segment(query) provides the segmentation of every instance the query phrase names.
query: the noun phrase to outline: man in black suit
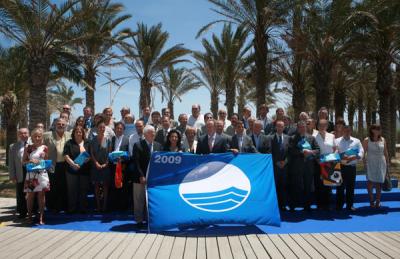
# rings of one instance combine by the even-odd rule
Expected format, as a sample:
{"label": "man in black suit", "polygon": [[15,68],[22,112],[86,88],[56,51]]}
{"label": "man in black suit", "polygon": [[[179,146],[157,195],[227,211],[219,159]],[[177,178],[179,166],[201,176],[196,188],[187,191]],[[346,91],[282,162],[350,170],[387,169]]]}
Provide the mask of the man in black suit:
{"label": "man in black suit", "polygon": [[270,148],[273,159],[274,171],[276,191],[277,192],[279,208],[282,210],[286,210],[287,198],[287,177],[288,172],[287,167],[287,156],[288,152],[289,136],[284,133],[284,122],[280,120],[275,122],[276,128],[276,133],[268,136],[270,143]]}
{"label": "man in black suit", "polygon": [[215,120],[211,119],[209,119],[206,125],[206,129],[207,133],[201,137],[200,138],[198,142],[196,150],[196,154],[202,154],[219,153],[223,153],[227,152],[230,148],[229,138],[224,135],[220,135],[216,134]]}
{"label": "man in black suit", "polygon": [[161,120],[161,124],[162,126],[157,132],[155,137],[155,141],[159,143],[160,143],[163,147],[166,142],[168,133],[169,132],[171,128],[170,119],[168,116],[163,116]]}
{"label": "man in black suit", "polygon": [[231,148],[234,153],[257,153],[257,150],[253,144],[253,143],[250,137],[245,134],[244,133],[244,126],[242,121],[238,121],[236,124],[236,130],[235,128],[236,134],[232,137],[231,144]]}
{"label": "man in black suit", "polygon": [[266,154],[266,153],[270,153],[270,150],[268,138],[266,135],[262,134],[262,130],[263,126],[262,122],[260,120],[256,120],[258,121],[255,121],[253,131],[250,136],[254,145],[258,151],[258,152]]}
{"label": "man in black suit", "polygon": [[162,150],[162,146],[154,140],[155,138],[155,131],[153,126],[147,125],[144,129],[144,139],[136,143],[133,148],[133,159],[135,163],[135,168],[133,178],[133,188],[134,210],[134,218],[137,223],[137,226],[140,228],[144,227],[143,222],[147,221],[146,200],[145,188],[148,165],[150,160],[151,154],[153,152]]}
{"label": "man in black suit", "polygon": [[314,188],[313,182],[315,165],[315,160],[319,155],[320,149],[314,137],[306,133],[306,123],[300,120],[297,124],[297,133],[289,139],[289,149],[290,167],[288,172],[289,202],[290,209],[293,210],[301,202],[305,211],[310,211],[310,207],[312,200],[312,196],[311,194]]}
{"label": "man in black suit", "polygon": [[[121,161],[122,163],[123,184],[122,188],[118,189],[115,186],[115,178],[116,164],[110,164],[111,176],[111,183],[109,191],[109,205],[108,207],[112,210],[124,210],[128,209],[129,200],[128,199],[129,191],[132,190],[128,185],[128,181],[126,173],[126,166],[129,161]],[[112,137],[111,142],[111,151],[129,151],[129,138],[123,134],[125,129],[125,125],[121,122],[116,122],[114,128],[115,132],[115,136]]]}

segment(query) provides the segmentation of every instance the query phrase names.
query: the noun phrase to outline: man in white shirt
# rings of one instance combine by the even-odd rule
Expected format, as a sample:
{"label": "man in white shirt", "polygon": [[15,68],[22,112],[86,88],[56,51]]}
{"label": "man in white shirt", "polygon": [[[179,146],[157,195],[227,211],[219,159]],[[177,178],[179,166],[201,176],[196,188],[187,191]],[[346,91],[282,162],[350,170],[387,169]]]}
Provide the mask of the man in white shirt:
{"label": "man in white shirt", "polygon": [[[343,184],[337,187],[336,196],[336,210],[342,210],[344,203],[344,192],[346,189],[346,210],[353,211],[357,210],[353,207],[354,199],[354,191],[356,175],[356,168],[357,162],[363,158],[364,152],[362,145],[359,139],[355,138],[351,136],[352,130],[350,126],[347,125],[343,127],[343,136],[336,139],[336,143],[338,151],[342,158],[341,163],[341,171],[343,179]],[[349,154],[345,154],[346,150]]]}
{"label": "man in white shirt", "polygon": [[192,116],[191,114],[188,121],[188,125],[194,127],[198,130],[201,130],[202,126],[204,126],[205,125],[203,116],[200,114],[201,108],[199,104],[195,104],[193,105],[192,106]]}
{"label": "man in white shirt", "polygon": [[226,131],[226,130],[231,124],[231,123],[227,118],[227,111],[224,109],[220,109],[218,112],[218,120],[220,120],[224,122],[224,131]]}
{"label": "man in white shirt", "polygon": [[143,135],[144,123],[142,120],[137,120],[135,124],[136,128],[136,132],[129,137],[129,152],[130,156],[132,156],[132,152],[134,144],[138,142],[143,139]]}

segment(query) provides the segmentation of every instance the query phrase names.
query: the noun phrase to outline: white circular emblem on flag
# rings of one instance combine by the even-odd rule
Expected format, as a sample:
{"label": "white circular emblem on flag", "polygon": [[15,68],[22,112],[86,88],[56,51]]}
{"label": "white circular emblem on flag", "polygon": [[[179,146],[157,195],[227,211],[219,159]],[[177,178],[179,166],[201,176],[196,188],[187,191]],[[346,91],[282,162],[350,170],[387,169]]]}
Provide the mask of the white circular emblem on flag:
{"label": "white circular emblem on flag", "polygon": [[242,205],[248,197],[251,191],[251,185],[249,180],[242,170],[234,165],[221,162],[208,162],[210,163],[203,164],[190,171],[185,177],[179,187],[179,192],[182,199],[191,206],[197,209],[210,212],[223,212],[232,210]]}

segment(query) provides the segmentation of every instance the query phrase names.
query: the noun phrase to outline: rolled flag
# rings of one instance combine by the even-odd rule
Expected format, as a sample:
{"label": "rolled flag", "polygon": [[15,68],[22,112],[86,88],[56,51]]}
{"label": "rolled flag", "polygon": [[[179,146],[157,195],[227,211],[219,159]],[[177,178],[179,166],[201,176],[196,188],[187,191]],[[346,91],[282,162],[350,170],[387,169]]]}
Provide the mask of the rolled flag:
{"label": "rolled flag", "polygon": [[322,155],[320,157],[320,161],[321,163],[332,162],[336,162],[341,160],[339,159],[341,159],[339,154],[337,153],[332,153],[328,154]]}
{"label": "rolled flag", "polygon": [[47,170],[51,168],[52,166],[52,160],[40,160],[38,164],[31,163],[27,163],[26,166],[27,173],[28,172],[32,172],[42,170]]}
{"label": "rolled flag", "polygon": [[359,149],[357,148],[351,148],[353,149],[349,149],[344,152],[343,151],[340,155],[342,158],[344,155],[348,156],[352,156],[354,155],[358,157],[359,151]]}
{"label": "rolled flag", "polygon": [[305,150],[312,150],[312,148],[310,144],[307,140],[303,139],[299,141],[298,146],[300,149]]}
{"label": "rolled flag", "polygon": [[127,151],[116,151],[109,153],[108,157],[110,162],[115,163],[117,162],[119,158],[124,159],[128,159],[129,157],[129,155]]}
{"label": "rolled flag", "polygon": [[89,153],[85,151],[85,152],[80,153],[80,154],[76,159],[75,157],[74,163],[80,165],[78,166],[82,166],[87,160],[90,156]]}

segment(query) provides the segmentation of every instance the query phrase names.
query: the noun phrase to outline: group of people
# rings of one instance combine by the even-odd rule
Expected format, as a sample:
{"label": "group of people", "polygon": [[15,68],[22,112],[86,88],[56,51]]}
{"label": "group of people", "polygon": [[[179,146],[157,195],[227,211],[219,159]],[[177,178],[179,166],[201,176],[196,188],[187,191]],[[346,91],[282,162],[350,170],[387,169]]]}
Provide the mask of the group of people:
{"label": "group of people", "polygon": [[[108,107],[101,113],[93,115],[91,107],[84,107],[83,116],[73,119],[70,106],[65,105],[59,117],[55,119],[49,130],[45,131],[44,125],[40,122],[31,133],[25,128],[20,128],[18,133],[19,141],[10,146],[9,157],[10,179],[16,182],[17,194],[17,210],[20,217],[32,222],[36,206],[39,213],[38,222],[43,225],[45,208],[54,212],[83,213],[88,212],[88,193],[94,192],[97,212],[102,212],[118,210],[128,210],[133,206],[135,220],[140,228],[147,220],[145,189],[147,169],[152,151],[189,152],[201,155],[212,153],[260,153],[272,155],[275,183],[280,210],[294,210],[298,206],[310,212],[312,203],[316,203],[318,209],[325,210],[337,209],[341,211],[346,203],[346,210],[354,211],[353,201],[357,162],[363,161],[367,174],[370,207],[380,207],[381,186],[384,181],[389,161],[386,145],[379,125],[372,125],[369,130],[369,136],[362,141],[352,136],[352,129],[340,118],[334,123],[328,119],[328,110],[322,106],[315,118],[306,112],[300,113],[296,124],[285,113],[284,109],[278,108],[274,116],[268,116],[269,110],[267,105],[258,106],[258,117],[253,117],[249,107],[245,107],[242,114],[233,113],[228,121],[226,110],[220,109],[216,118],[210,113],[201,114],[201,106],[196,104],[192,106],[191,114],[180,114],[177,122],[172,118],[170,110],[166,107],[160,111],[151,111],[150,107],[142,108],[142,117],[136,119],[127,106],[121,109],[121,120],[115,121],[112,108]],[[344,182],[337,187],[335,207],[331,207],[332,188],[324,184],[321,174],[321,155],[341,153],[341,171]],[[109,161],[109,154],[116,151],[126,151],[129,157],[120,158],[119,163],[122,167],[122,187],[115,185],[116,162]],[[25,166],[38,164],[42,160],[52,160],[51,169],[28,171]],[[83,164],[77,164],[76,159],[84,152],[90,154]],[[356,154],[345,155],[347,150],[357,150]],[[38,202],[33,201],[36,195]]]}

